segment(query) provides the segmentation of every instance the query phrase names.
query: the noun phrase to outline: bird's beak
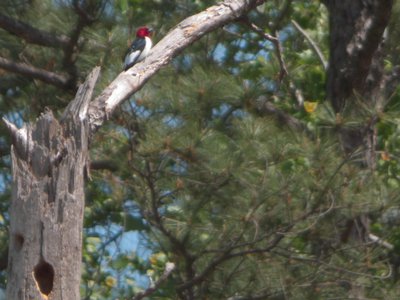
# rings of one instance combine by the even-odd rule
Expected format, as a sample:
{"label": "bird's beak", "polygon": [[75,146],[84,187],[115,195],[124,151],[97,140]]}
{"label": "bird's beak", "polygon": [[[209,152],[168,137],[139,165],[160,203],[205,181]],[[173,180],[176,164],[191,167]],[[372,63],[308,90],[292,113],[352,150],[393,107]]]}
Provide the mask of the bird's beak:
{"label": "bird's beak", "polygon": [[154,29],[152,28],[148,28],[150,35],[153,35],[154,33]]}

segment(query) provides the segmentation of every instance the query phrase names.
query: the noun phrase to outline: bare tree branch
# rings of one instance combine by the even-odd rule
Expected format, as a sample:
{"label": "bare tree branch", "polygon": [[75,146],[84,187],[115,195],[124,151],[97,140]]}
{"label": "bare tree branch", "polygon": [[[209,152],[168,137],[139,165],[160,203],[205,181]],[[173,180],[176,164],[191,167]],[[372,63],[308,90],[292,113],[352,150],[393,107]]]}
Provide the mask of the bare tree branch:
{"label": "bare tree branch", "polygon": [[[149,188],[151,196],[151,216],[146,216],[147,220],[151,223],[165,235],[173,246],[177,252],[178,252],[184,257],[186,265],[185,268],[187,278],[190,280],[194,277],[195,272],[193,269],[193,263],[195,259],[185,246],[185,242],[176,237],[171,231],[166,228],[164,224],[163,219],[159,212],[158,202],[161,200],[156,190],[152,177],[153,171],[151,168],[150,164],[146,163],[146,174],[143,174]],[[193,293],[192,289],[189,289],[188,292],[193,299]]]}
{"label": "bare tree branch", "polygon": [[392,250],[394,249],[394,245],[373,234],[371,233],[369,233],[368,236],[369,240],[371,240],[371,242],[375,243],[381,246],[382,246],[387,249]]}
{"label": "bare tree branch", "polygon": [[118,170],[118,165],[115,161],[111,160],[98,160],[96,161],[90,161],[90,169],[93,170],[108,170],[112,172],[114,172]]}
{"label": "bare tree branch", "polygon": [[59,34],[54,34],[41,30],[35,28],[28,24],[14,19],[0,13],[0,27],[12,34],[17,36],[25,40],[30,43],[48,47],[60,48],[64,48],[69,43],[69,39],[67,36]]}
{"label": "bare tree branch", "polygon": [[265,31],[253,23],[249,22],[248,19],[244,19],[244,23],[251,28],[251,29],[262,37],[269,41],[273,43],[275,48],[276,54],[277,57],[279,62],[280,68],[279,81],[282,81],[285,76],[289,74],[288,73],[283,57],[282,52],[282,47],[280,43],[278,34],[276,31],[275,36],[273,36],[264,32]]}
{"label": "bare tree branch", "polygon": [[89,115],[91,128],[91,132],[94,133],[122,102],[137,91],[162,67],[169,63],[171,59],[191,44],[206,34],[230,22],[237,20],[253,8],[265,2],[265,0],[226,0],[218,5],[213,6],[198,14],[189,17],[180,23],[156,45],[146,59],[125,72],[120,73],[118,77],[91,103],[89,110]]}
{"label": "bare tree branch", "polygon": [[327,70],[328,66],[328,64],[322,52],[318,46],[312,39],[308,34],[295,20],[291,20],[291,22],[298,31],[302,34],[309,44],[314,52],[316,54],[324,68],[324,70]]}
{"label": "bare tree branch", "polygon": [[67,72],[70,76],[71,82],[76,82],[78,76],[78,72],[76,64],[77,52],[79,52],[79,48],[83,46],[83,43],[79,43],[80,36],[85,27],[90,25],[95,22],[102,12],[104,8],[106,1],[80,1],[74,0],[72,2],[72,6],[78,18],[74,28],[71,32],[69,41],[67,45],[63,48],[64,50],[63,67]]}
{"label": "bare tree branch", "polygon": [[44,82],[55,86],[64,89],[68,89],[70,86],[69,82],[70,82],[68,78],[64,76],[28,65],[23,63],[17,63],[2,57],[0,57],[0,68],[11,72],[20,74],[31,78],[40,80]]}
{"label": "bare tree branch", "polygon": [[238,251],[234,251],[237,246],[228,247],[221,255],[215,258],[206,266],[202,272],[197,275],[192,279],[187,281],[177,288],[181,291],[187,289],[198,283],[202,281],[219,266],[219,265],[228,260],[236,257],[240,257],[252,254],[264,253],[269,252],[276,247],[285,236],[285,234],[277,233],[274,238],[270,241],[266,247],[262,248],[254,248],[246,250]]}
{"label": "bare tree branch", "polygon": [[382,280],[390,278],[392,275],[392,269],[390,265],[391,264],[387,264],[387,273],[382,275],[383,276],[377,275],[372,275],[367,273],[363,273],[350,270],[351,269],[344,268],[337,266],[332,263],[323,261],[312,256],[308,257],[304,256],[300,256],[290,251],[274,250],[272,252],[277,255],[290,259],[312,263],[316,265],[320,265],[340,273],[346,273],[351,275],[355,275],[364,277],[377,279]]}
{"label": "bare tree branch", "polygon": [[[255,32],[267,40],[273,43],[276,53],[277,58],[279,62],[280,67],[279,82],[281,82],[285,76],[289,75],[285,62],[284,62],[282,46],[279,40],[279,36],[276,31],[275,36],[265,33],[261,28],[245,19],[244,22],[248,26]],[[304,103],[304,97],[301,90],[297,88],[291,79],[289,77],[289,88],[291,92],[294,96],[296,100],[299,107],[302,107]],[[284,121],[282,118],[283,116],[282,112],[278,112],[278,110],[274,109],[274,112],[277,113],[277,116],[280,121]],[[270,103],[266,103],[266,108],[271,113],[273,112],[270,108],[274,107]],[[290,121],[287,117],[285,121],[289,121]],[[293,123],[291,124],[287,123],[292,127]]]}
{"label": "bare tree branch", "polygon": [[257,112],[261,114],[266,114],[275,116],[277,120],[279,123],[287,126],[292,129],[299,130],[307,130],[307,128],[304,123],[282,110],[274,106],[274,104],[269,101],[266,97],[259,97],[261,98],[257,99],[256,108]]}
{"label": "bare tree branch", "polygon": [[286,0],[281,6],[276,16],[275,18],[274,16],[274,21],[273,23],[269,25],[270,32],[275,32],[279,30],[282,26],[286,26],[286,24],[283,24],[285,20],[285,18],[290,12],[290,10],[293,0]]}
{"label": "bare tree branch", "polygon": [[175,264],[171,262],[166,263],[166,264],[164,272],[156,282],[150,287],[144,291],[137,294],[133,299],[134,300],[140,300],[146,297],[151,295],[153,293],[160,287],[162,283],[166,281],[172,272],[175,268]]}
{"label": "bare tree branch", "polygon": [[273,296],[276,296],[276,299],[284,299],[283,295],[282,297],[279,296],[283,293],[281,292],[274,292],[268,291],[261,294],[259,294],[252,296],[234,296],[227,299],[228,300],[260,300],[269,299]]}
{"label": "bare tree branch", "polygon": [[293,80],[289,80],[289,87],[290,91],[295,98],[298,105],[298,107],[302,107],[304,104],[304,96],[302,90],[297,87],[294,83]]}

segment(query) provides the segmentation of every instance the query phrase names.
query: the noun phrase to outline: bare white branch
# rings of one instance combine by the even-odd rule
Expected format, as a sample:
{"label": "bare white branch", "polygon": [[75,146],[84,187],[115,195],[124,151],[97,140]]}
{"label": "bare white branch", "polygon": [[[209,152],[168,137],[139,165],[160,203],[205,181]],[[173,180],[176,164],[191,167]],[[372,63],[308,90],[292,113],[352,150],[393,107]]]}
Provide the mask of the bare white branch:
{"label": "bare white branch", "polygon": [[390,243],[373,234],[370,233],[368,236],[369,239],[373,242],[390,250],[393,250],[394,248],[393,244]]}

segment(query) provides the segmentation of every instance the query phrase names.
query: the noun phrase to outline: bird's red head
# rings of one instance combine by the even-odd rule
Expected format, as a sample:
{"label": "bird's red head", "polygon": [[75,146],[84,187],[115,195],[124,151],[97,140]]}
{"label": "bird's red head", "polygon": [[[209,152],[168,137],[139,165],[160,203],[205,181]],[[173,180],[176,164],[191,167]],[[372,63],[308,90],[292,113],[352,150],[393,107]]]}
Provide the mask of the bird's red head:
{"label": "bird's red head", "polygon": [[151,35],[153,31],[152,29],[144,26],[145,27],[141,27],[137,30],[136,35],[136,37],[141,38],[143,38],[151,36]]}

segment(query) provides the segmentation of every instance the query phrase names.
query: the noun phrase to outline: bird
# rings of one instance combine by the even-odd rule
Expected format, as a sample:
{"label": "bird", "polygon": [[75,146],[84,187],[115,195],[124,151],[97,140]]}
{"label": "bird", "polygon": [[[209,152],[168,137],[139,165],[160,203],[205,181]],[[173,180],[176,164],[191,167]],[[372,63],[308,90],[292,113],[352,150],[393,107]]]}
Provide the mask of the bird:
{"label": "bird", "polygon": [[132,43],[126,52],[123,66],[125,71],[130,68],[138,62],[142,60],[149,54],[152,44],[151,36],[153,32],[153,29],[146,26],[138,28],[136,32],[136,39]]}

